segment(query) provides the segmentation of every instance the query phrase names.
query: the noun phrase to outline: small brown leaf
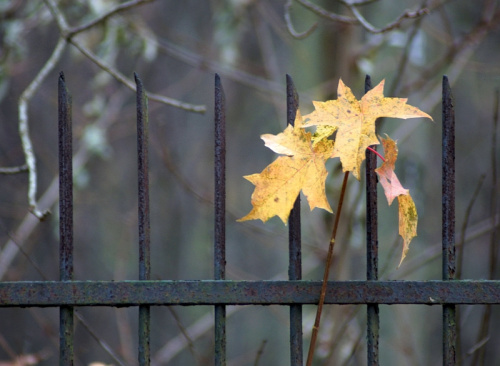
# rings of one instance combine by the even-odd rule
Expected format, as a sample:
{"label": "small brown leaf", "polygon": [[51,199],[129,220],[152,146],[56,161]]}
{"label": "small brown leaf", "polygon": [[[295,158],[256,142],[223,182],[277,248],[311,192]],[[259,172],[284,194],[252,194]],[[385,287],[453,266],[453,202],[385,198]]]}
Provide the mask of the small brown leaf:
{"label": "small brown leaf", "polygon": [[384,190],[389,205],[391,205],[394,198],[398,197],[400,195],[408,194],[409,191],[402,186],[394,171],[395,163],[397,159],[398,151],[396,141],[392,140],[386,134],[387,139],[379,138],[381,139],[384,151],[385,160],[381,166],[374,171],[379,175],[379,180]]}
{"label": "small brown leaf", "polygon": [[407,254],[411,240],[417,235],[416,230],[417,229],[418,217],[414,202],[407,189],[403,188],[394,171],[398,153],[396,142],[386,135],[387,139],[380,138],[384,150],[385,160],[381,166],[375,170],[379,176],[379,180],[385,192],[389,204],[390,206],[394,198],[398,197],[399,213],[399,233],[403,239],[403,247],[401,259],[398,267],[400,266]]}

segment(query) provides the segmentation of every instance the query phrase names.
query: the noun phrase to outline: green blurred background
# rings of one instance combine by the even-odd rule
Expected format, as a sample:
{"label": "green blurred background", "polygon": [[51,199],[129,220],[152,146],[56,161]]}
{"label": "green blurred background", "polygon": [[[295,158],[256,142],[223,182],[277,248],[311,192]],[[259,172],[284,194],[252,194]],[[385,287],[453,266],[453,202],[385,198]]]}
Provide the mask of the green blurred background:
{"label": "green blurred background", "polygon": [[[401,120],[386,119],[377,123],[377,131],[399,140],[398,176],[403,185],[411,190],[419,215],[418,237],[413,240],[406,260],[398,270],[402,241],[397,234],[397,205],[389,206],[379,190],[379,278],[385,280],[441,280],[441,75],[449,75],[456,106],[456,223],[462,279],[498,279],[498,147],[494,122],[495,92],[500,87],[500,2],[493,0],[476,1],[430,0],[426,1],[392,0],[369,1],[356,9],[375,27],[383,28],[405,11],[427,7],[428,15],[403,21],[391,31],[375,34],[358,25],[329,20],[306,7],[310,2],[277,0],[149,1],[114,15],[74,37],[73,42],[91,50],[96,57],[131,80],[137,71],[148,91],[190,103],[206,105],[206,114],[193,113],[150,100],[150,158],[152,261],[152,279],[213,279],[213,133],[214,73],[220,73],[227,105],[227,278],[251,280],[287,279],[288,258],[287,229],[277,217],[267,223],[234,221],[248,213],[253,186],[241,176],[259,172],[276,157],[260,140],[261,133],[279,133],[286,125],[285,74],[293,76],[303,113],[312,111],[312,100],[335,99],[339,77],[361,98],[366,74],[370,74],[374,85],[386,79],[385,95],[409,98],[409,103],[432,115],[435,123],[423,119]],[[75,210],[75,280],[138,280],[136,138],[135,93],[69,44],[29,101],[29,129],[37,162],[40,208],[53,212],[43,223],[28,212],[28,173],[0,176],[0,281],[58,280],[58,226],[57,191],[52,184],[57,177],[57,78],[62,70],[73,99]],[[0,0],[0,168],[25,164],[19,132],[18,99],[47,62],[61,34],[47,4],[54,3],[72,28],[88,23],[122,2],[115,0],[32,1]],[[409,306],[381,306],[380,360],[382,365],[441,365],[441,307]],[[152,365],[210,365],[213,361],[213,307],[152,307]],[[228,365],[288,365],[288,307],[228,307]],[[75,366],[93,363],[136,365],[137,361],[137,308],[77,308],[84,321],[76,321]],[[58,363],[58,309],[0,309],[0,360],[13,361],[16,356],[34,355],[39,366]],[[315,365],[366,365],[366,306],[326,306],[323,316]],[[364,182],[350,178],[330,279],[341,280],[366,279]],[[460,359],[463,365],[499,365],[499,313],[496,306],[485,320],[485,306],[460,306]],[[303,279],[321,279],[333,216],[321,210],[311,211],[302,199]],[[338,158],[328,162],[327,194],[332,207],[336,207],[342,176]],[[353,17],[348,7],[340,1],[314,1],[326,12]],[[316,308],[304,306],[304,343],[307,348]],[[317,22],[317,28],[302,40],[291,36],[284,17],[288,14],[297,33],[306,31]],[[103,343],[119,356],[112,358]]]}

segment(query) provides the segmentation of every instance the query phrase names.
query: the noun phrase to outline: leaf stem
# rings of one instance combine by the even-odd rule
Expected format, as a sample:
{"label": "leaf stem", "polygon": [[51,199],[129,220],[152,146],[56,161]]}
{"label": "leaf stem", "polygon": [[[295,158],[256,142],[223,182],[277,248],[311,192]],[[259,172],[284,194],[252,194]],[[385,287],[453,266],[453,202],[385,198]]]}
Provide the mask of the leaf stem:
{"label": "leaf stem", "polygon": [[314,353],[315,345],[319,328],[322,310],[325,298],[330,267],[332,262],[334,246],[343,202],[345,194],[349,171],[347,171],[344,176],[341,192],[337,208],[332,234],[330,239],[328,252],[325,267],[320,296],[314,325],[312,331],[310,346],[309,348],[306,366],[311,366]]}
{"label": "leaf stem", "polygon": [[378,152],[374,149],[370,147],[367,147],[367,149],[374,153],[384,162],[387,160]]}

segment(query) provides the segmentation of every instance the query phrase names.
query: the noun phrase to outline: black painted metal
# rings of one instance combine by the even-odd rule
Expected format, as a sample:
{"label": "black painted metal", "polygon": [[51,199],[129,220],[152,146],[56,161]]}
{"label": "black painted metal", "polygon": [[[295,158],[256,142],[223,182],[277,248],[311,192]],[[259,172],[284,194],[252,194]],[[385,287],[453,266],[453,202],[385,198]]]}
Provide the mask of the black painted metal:
{"label": "black painted metal", "polygon": [[[60,218],[59,222],[60,232],[60,281],[71,281],[73,278],[73,205],[72,138],[72,122],[71,97],[66,87],[64,74],[61,72],[59,77],[58,86],[58,120],[59,142],[59,208]],[[74,353],[73,346],[74,324],[74,310],[72,306],[60,306],[60,365],[63,366],[73,365]]]}
{"label": "black painted metal", "polygon": [[[300,194],[296,200],[290,214],[288,222],[289,228],[289,280],[300,280],[302,276],[301,245]],[[303,349],[302,326],[302,305],[292,305],[290,308],[290,348],[291,366],[303,365]],[[299,106],[299,98],[290,75],[286,75],[287,109],[287,123],[293,126]]]}
{"label": "black painted metal", "polygon": [[[442,245],[443,249],[442,266],[443,281],[454,280],[455,276],[455,130],[455,119],[453,103],[453,99],[447,76],[444,76],[442,89]],[[454,304],[448,304],[443,306],[443,365],[456,365],[456,313]]]}
{"label": "black painted metal", "polygon": [[[226,197],[225,176],[226,133],[225,126],[225,96],[219,75],[215,74],[215,98],[214,115],[215,133],[214,137],[215,143],[215,154],[214,163],[215,177],[214,208],[215,212],[214,233],[214,274],[215,280],[225,280],[225,266],[226,262],[225,253],[225,201]],[[215,366],[221,366],[226,364],[226,307],[223,305],[216,305],[214,310],[215,312],[214,324],[215,340]]]}
{"label": "black painted metal", "polygon": [[[139,241],[139,280],[150,280],[150,216],[149,193],[149,160],[148,145],[149,135],[148,110],[147,97],[144,90],[142,82],[136,73],[134,74],[136,85],[137,123],[137,140],[138,162],[138,219]],[[150,364],[150,306],[144,305],[139,307],[139,350],[138,355],[139,365],[143,366]]]}
{"label": "black painted metal", "polygon": [[[367,257],[367,280],[378,280],[378,226],[377,203],[377,176],[375,170],[377,166],[377,156],[372,152],[367,149],[366,156],[366,233]],[[379,306],[375,303],[369,303],[367,306],[367,365],[378,365],[379,361],[379,349],[378,345],[379,333]],[[372,88],[370,75],[367,75],[365,81],[365,94]],[[376,151],[376,144],[370,147]]]}

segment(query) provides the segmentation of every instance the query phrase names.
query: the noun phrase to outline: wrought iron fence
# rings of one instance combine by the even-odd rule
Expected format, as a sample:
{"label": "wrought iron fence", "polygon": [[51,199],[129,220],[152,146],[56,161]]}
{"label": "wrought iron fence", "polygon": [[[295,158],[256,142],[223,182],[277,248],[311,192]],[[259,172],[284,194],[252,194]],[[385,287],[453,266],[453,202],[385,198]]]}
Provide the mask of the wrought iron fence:
{"label": "wrought iron fence", "polygon": [[[60,281],[38,281],[0,282],[0,307],[60,307],[60,365],[73,365],[74,306],[139,306],[139,365],[150,365],[150,306],[184,305],[188,306],[207,305],[215,306],[215,326],[214,365],[224,365],[226,361],[226,305],[281,305],[290,307],[290,365],[303,365],[302,305],[319,303],[321,281],[303,281],[301,271],[301,242],[300,203],[298,197],[289,219],[289,281],[238,281],[226,280],[225,271],[225,193],[225,146],[226,142],[225,123],[225,96],[219,75],[215,76],[214,136],[215,148],[215,165],[214,279],[197,281],[150,280],[150,227],[148,161],[148,111],[147,100],[141,80],[136,75],[137,93],[137,124],[139,244],[139,279],[135,281],[73,281],[73,199],[72,176],[72,132],[71,100],[66,87],[63,73],[59,77],[58,102],[59,106],[60,246]],[[443,79],[442,104],[442,281],[378,281],[377,195],[374,154],[367,154],[366,224],[367,262],[366,281],[329,281],[325,304],[367,304],[367,365],[379,365],[379,304],[422,304],[443,307],[443,365],[455,365],[457,331],[455,307],[461,304],[500,304],[500,281],[455,280],[455,184],[454,117],[453,100],[446,75]],[[287,123],[293,124],[298,106],[298,97],[291,77],[287,75]],[[370,80],[367,76],[365,90],[370,90]]]}

